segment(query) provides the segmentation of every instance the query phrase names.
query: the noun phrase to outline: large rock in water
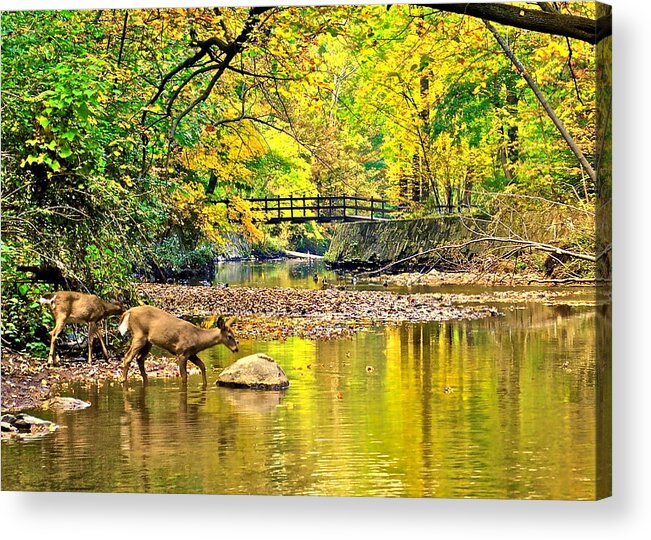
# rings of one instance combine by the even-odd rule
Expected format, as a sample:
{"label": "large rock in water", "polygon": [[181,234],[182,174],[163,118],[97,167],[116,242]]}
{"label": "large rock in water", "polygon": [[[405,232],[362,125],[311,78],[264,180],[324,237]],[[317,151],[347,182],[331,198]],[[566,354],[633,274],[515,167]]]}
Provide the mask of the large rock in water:
{"label": "large rock in water", "polygon": [[241,388],[248,388],[266,390],[278,390],[287,388],[289,385],[289,380],[281,367],[270,357],[262,353],[258,353],[240,359],[223,371],[219,376],[217,380],[217,385]]}

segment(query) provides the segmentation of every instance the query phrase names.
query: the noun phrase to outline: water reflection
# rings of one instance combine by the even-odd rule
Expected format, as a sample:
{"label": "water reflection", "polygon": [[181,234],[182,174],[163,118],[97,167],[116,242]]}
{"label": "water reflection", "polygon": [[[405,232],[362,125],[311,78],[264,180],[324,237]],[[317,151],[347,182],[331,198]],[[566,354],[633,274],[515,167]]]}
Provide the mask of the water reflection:
{"label": "water reflection", "polygon": [[244,413],[249,413],[263,415],[274,412],[283,401],[285,391],[269,391],[263,392],[254,390],[244,389],[223,388],[221,391],[224,395],[225,400],[232,405],[235,410]]}
{"label": "water reflection", "polygon": [[[2,443],[3,489],[288,494],[591,499],[595,497],[595,314],[590,308],[552,307],[537,304],[510,311],[503,317],[474,321],[377,327],[347,340],[316,342],[292,338],[284,342],[242,342],[240,356],[215,347],[203,357],[209,368],[209,388],[200,390],[200,375],[191,376],[187,389],[182,390],[178,380],[152,380],[148,386],[99,385],[73,388],[75,396],[92,401],[92,408],[72,413],[49,413],[64,429],[38,441]],[[217,387],[213,383],[220,368],[253,351],[271,355],[283,366],[292,383],[287,391],[263,393]]]}
{"label": "water reflection", "polygon": [[[217,264],[215,279],[216,284],[227,283],[231,286],[268,287],[321,288],[324,276],[330,284],[343,284],[346,280],[345,275],[338,276],[334,271],[328,270],[322,260],[306,259],[289,259],[281,262],[275,261],[263,261],[221,262]],[[316,274],[319,279],[316,283],[312,277]]]}

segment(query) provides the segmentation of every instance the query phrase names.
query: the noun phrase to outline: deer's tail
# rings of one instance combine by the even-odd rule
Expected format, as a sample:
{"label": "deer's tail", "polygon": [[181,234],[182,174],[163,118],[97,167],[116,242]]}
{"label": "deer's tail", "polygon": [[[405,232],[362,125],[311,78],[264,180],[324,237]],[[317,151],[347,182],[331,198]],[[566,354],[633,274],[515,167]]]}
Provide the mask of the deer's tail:
{"label": "deer's tail", "polygon": [[128,326],[129,321],[130,313],[129,311],[126,311],[122,316],[119,324],[118,329],[121,335],[125,336],[129,329],[129,324]]}

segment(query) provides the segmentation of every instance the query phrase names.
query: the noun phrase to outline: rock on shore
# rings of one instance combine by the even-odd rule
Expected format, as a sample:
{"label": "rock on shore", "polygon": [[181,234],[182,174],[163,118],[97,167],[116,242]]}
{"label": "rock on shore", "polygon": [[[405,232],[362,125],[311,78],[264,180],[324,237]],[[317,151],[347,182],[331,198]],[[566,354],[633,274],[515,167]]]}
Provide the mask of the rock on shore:
{"label": "rock on shore", "polygon": [[45,420],[24,413],[20,413],[16,415],[8,414],[3,414],[0,422],[1,426],[2,438],[21,438],[38,436],[52,432],[59,428],[52,422]]}

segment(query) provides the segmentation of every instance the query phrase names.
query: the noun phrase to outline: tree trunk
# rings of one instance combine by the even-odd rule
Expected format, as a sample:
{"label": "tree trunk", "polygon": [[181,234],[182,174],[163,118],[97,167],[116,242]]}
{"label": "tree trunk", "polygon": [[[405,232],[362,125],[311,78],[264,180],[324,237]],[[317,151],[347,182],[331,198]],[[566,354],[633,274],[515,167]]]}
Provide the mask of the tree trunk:
{"label": "tree trunk", "polygon": [[[612,218],[611,214],[612,194],[612,51],[612,37],[599,42],[596,49],[596,83],[597,131],[595,152],[597,177],[595,182],[596,212],[596,255],[603,254],[598,261],[597,266],[598,278],[610,278],[612,265],[610,248],[612,241]],[[604,4],[597,3],[598,16],[610,15],[611,7]]]}
{"label": "tree trunk", "polygon": [[217,176],[214,171],[215,170],[211,170],[211,173],[208,184],[206,188],[206,194],[210,195],[213,194],[216,188],[217,182]]}
{"label": "tree trunk", "polygon": [[[515,124],[507,126],[507,156],[509,161],[512,166],[519,160],[518,126]],[[519,99],[516,89],[509,80],[506,84],[506,107],[510,117],[517,116]]]}
{"label": "tree trunk", "polygon": [[[612,38],[608,37],[597,44],[596,51],[596,101],[597,117],[596,158],[597,181],[595,182],[596,200],[596,249],[597,261],[596,274],[598,278],[610,278],[612,267],[610,246],[612,242],[612,217],[611,213],[612,187]],[[597,287],[596,341],[596,447],[597,497],[608,497],[612,492],[612,313],[610,284],[606,283]],[[611,17],[611,7],[597,2],[597,18]]]}

